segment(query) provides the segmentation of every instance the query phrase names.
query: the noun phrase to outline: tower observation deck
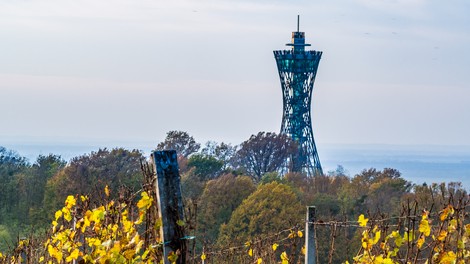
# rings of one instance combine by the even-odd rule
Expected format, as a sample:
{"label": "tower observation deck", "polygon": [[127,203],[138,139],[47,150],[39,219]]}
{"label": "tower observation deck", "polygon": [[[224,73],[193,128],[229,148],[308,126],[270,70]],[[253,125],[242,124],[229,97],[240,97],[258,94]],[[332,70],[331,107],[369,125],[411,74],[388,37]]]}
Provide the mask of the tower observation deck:
{"label": "tower observation deck", "polygon": [[298,145],[298,153],[292,156],[289,167],[289,171],[300,172],[304,172],[311,176],[322,175],[323,173],[313,135],[311,116],[311,107],[313,86],[322,52],[311,50],[306,51],[305,47],[311,45],[305,43],[305,33],[299,31],[299,16],[297,22],[297,31],[292,33],[292,42],[285,45],[292,47],[291,50],[278,50],[274,51],[274,56],[276,61],[280,79],[283,98],[283,114],[280,133],[290,136]]}

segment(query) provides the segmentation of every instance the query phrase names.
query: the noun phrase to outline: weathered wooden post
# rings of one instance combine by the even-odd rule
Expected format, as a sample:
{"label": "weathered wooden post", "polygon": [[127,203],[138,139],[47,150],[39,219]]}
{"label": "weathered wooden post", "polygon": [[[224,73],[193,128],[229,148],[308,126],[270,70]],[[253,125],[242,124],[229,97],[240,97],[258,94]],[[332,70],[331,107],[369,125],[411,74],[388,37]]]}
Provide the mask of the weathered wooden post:
{"label": "weathered wooden post", "polygon": [[315,264],[316,262],[316,258],[317,252],[316,254],[315,232],[314,226],[316,210],[315,206],[308,206],[307,209],[306,219],[305,238],[305,245],[306,251],[305,260],[305,264]]}
{"label": "weathered wooden post", "polygon": [[152,157],[154,168],[157,173],[157,187],[158,209],[159,215],[162,220],[162,226],[160,229],[160,235],[163,240],[164,263],[171,263],[168,258],[179,254],[176,264],[182,264],[186,263],[187,242],[184,238],[184,217],[183,204],[181,192],[179,170],[178,172],[177,154],[175,150],[170,150],[166,151],[157,151],[153,152]]}

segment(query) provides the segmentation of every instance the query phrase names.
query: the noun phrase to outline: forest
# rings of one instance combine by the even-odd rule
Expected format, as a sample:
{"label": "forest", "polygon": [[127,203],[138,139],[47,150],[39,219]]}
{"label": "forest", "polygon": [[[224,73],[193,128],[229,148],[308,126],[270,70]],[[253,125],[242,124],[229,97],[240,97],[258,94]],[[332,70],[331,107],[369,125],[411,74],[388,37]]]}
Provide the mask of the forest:
{"label": "forest", "polygon": [[[470,256],[469,248],[470,230],[468,215],[469,195],[459,182],[414,184],[404,179],[398,170],[391,168],[367,168],[355,175],[347,175],[344,168],[340,166],[324,175],[310,177],[300,172],[289,172],[289,157],[296,152],[296,144],[285,135],[267,132],[259,132],[237,146],[210,141],[202,145],[185,131],[169,131],[164,141],[157,144],[155,150],[172,149],[177,150],[182,193],[184,199],[186,231],[191,235],[190,248],[193,263],[200,263],[201,259],[207,263],[301,263],[306,206],[316,206],[316,239],[318,263],[468,263]],[[160,254],[146,249],[157,236],[146,233],[152,213],[152,175],[149,160],[141,151],[119,148],[98,150],[66,161],[56,154],[41,155],[32,163],[14,151],[0,146],[0,262],[13,255],[28,243],[45,249],[28,253],[39,262],[50,259],[51,263],[65,263],[81,259],[82,263],[105,262],[103,256],[94,257],[71,246],[84,247],[78,240],[58,249],[51,247],[52,238],[66,229],[72,209],[82,228],[83,235],[99,232],[98,222],[119,221],[115,226],[108,224],[109,232],[118,232],[122,226],[127,234],[144,230],[142,245],[136,242],[131,255],[124,246],[116,251],[124,263],[146,263],[152,253],[157,260]],[[117,244],[109,238],[104,246],[114,249]],[[135,227],[125,224],[126,219],[134,219]],[[95,246],[96,242],[89,242],[88,252]],[[125,242],[132,245],[139,236],[135,235],[134,240]],[[87,231],[93,219],[94,230]],[[153,221],[151,227],[156,227],[159,221]],[[146,222],[147,228],[136,226]],[[24,258],[21,252],[15,258]]]}

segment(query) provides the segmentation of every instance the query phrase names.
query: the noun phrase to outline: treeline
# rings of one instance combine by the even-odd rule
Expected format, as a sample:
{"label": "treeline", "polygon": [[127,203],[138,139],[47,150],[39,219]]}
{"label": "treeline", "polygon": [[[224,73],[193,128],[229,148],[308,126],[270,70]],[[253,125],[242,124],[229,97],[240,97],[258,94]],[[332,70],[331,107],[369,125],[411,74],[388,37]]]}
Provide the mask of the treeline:
{"label": "treeline", "polygon": [[[396,169],[386,168],[381,170],[369,168],[354,176],[347,175],[341,166],[323,176],[309,177],[301,173],[285,173],[290,165],[286,162],[289,156],[296,151],[296,144],[284,135],[261,132],[237,146],[224,143],[208,142],[203,146],[186,132],[169,131],[165,140],[157,145],[156,149],[174,149],[178,152],[183,195],[185,203],[188,232],[195,236],[193,250],[209,252],[242,245],[257,238],[275,235],[291,227],[304,227],[305,206],[316,205],[318,222],[355,220],[361,214],[372,216],[399,216],[405,202],[418,201],[422,208],[441,202],[452,196],[467,195],[460,183],[415,185],[404,179]],[[114,198],[127,197],[143,187],[141,165],[146,159],[139,150],[103,149],[78,157],[66,162],[56,155],[40,156],[32,165],[13,151],[0,147],[0,249],[5,250],[19,237],[35,232],[42,232],[48,227],[55,211],[63,206],[63,202],[68,195],[88,195],[91,205],[100,203],[104,187],[108,185]],[[317,231],[319,263],[340,263],[354,256],[360,247],[360,237],[355,228],[349,228],[335,236],[336,247],[342,250],[329,251],[332,229],[320,227]],[[208,255],[208,260],[218,264],[217,257]]]}

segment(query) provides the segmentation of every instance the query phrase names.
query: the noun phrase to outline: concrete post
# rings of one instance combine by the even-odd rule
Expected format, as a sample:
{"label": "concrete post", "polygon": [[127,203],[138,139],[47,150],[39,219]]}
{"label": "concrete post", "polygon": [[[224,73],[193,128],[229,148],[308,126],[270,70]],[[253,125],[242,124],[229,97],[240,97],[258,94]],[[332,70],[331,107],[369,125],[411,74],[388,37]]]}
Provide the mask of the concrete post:
{"label": "concrete post", "polygon": [[315,206],[308,206],[307,209],[306,219],[305,238],[305,245],[306,251],[305,260],[305,264],[316,264],[316,257],[317,253],[316,252],[315,231],[314,226],[316,210]]}

